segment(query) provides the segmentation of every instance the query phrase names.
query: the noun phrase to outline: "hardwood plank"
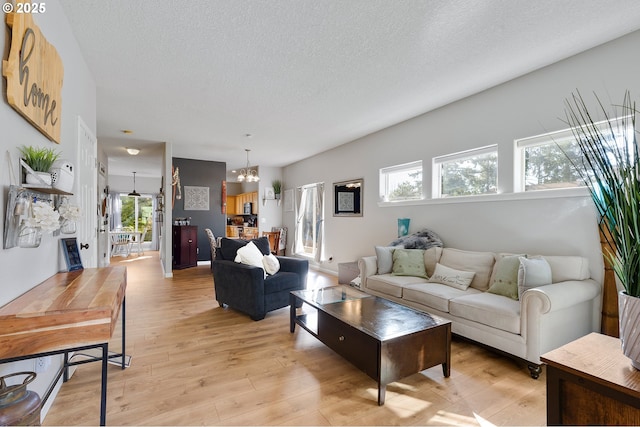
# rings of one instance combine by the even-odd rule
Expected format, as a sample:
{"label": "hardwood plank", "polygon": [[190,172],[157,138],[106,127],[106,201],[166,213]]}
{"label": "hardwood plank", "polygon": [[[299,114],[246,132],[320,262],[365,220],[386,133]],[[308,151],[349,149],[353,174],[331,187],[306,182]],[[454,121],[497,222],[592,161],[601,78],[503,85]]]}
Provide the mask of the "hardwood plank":
{"label": "hardwood plank", "polygon": [[[485,422],[497,425],[542,425],[546,424],[545,372],[538,381],[531,379],[524,365],[462,340],[453,339],[451,377],[445,379],[439,366],[389,384],[385,406],[377,406],[377,383],[299,327],[293,335],[289,331],[289,308],[270,312],[264,320],[257,322],[231,309],[219,307],[215,300],[212,276],[208,265],[175,271],[172,279],[163,278],[157,253],[147,252],[145,256],[113,259],[114,265],[127,265],[127,352],[133,356],[131,367],[123,371],[109,364],[107,419],[109,425],[471,425]],[[94,423],[99,409],[98,403],[100,371],[98,363],[79,366],[76,373],[62,388],[43,425],[88,425]],[[337,284],[337,278],[311,271],[307,287],[319,287]],[[120,347],[117,327],[111,341],[115,349]]]}

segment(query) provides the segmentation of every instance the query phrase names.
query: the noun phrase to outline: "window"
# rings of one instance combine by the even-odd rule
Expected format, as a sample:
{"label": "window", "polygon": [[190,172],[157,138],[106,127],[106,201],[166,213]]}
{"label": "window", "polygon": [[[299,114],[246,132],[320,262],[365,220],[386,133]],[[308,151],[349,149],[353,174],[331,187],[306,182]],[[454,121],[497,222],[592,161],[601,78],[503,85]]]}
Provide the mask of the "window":
{"label": "window", "polygon": [[433,158],[433,198],[474,195],[493,194],[497,193],[497,183],[498,161],[497,145],[485,147]]}
{"label": "window", "polygon": [[380,169],[380,199],[383,201],[397,201],[423,199],[422,172],[422,160]]}
{"label": "window", "polygon": [[[133,197],[122,194],[120,195],[121,207],[120,215],[122,228],[124,229],[136,231],[141,231],[147,228],[151,228],[153,223],[153,200],[151,196],[144,195],[137,197]],[[145,237],[145,241],[151,241],[151,233],[148,233]]]}
{"label": "window", "polygon": [[298,193],[296,208],[296,224],[295,229],[294,252],[297,254],[313,258],[319,263],[323,258],[324,210],[324,185],[320,183],[303,186],[297,189]]}
{"label": "window", "polygon": [[[516,140],[515,184],[514,191],[530,191],[550,189],[578,187],[584,185],[574,165],[582,165],[582,155],[576,142],[575,137],[571,129],[560,131]],[[627,137],[633,136],[632,121],[624,118],[612,120],[614,124],[610,131],[605,126],[607,121],[598,123],[599,129],[611,138],[621,142],[625,141],[625,132]]]}

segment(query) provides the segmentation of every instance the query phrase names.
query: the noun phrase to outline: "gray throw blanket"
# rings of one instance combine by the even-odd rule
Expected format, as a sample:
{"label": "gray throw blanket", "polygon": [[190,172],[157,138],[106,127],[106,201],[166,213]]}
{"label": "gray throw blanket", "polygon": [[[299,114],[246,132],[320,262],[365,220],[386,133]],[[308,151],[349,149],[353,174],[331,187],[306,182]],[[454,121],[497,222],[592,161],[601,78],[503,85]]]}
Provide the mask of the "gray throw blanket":
{"label": "gray throw blanket", "polygon": [[413,234],[401,237],[392,242],[387,246],[396,246],[403,247],[407,249],[428,249],[432,247],[444,247],[443,243],[440,237],[434,232],[428,229],[424,229]]}

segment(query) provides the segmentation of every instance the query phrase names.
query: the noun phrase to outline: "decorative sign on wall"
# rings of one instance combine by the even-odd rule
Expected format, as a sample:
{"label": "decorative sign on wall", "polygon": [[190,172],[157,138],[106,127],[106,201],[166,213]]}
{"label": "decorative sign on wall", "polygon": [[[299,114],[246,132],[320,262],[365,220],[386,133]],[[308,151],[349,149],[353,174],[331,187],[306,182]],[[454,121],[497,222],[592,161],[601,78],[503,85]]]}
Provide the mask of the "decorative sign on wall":
{"label": "decorative sign on wall", "polygon": [[42,133],[54,142],[60,143],[61,116],[62,108],[61,91],[63,83],[64,69],[60,56],[54,46],[49,43],[33,20],[32,13],[6,13],[6,24],[12,29],[10,50],[8,60],[2,60],[2,73],[7,81],[7,102]]}
{"label": "decorative sign on wall", "polygon": [[185,196],[184,206],[184,210],[209,210],[209,187],[184,186]]}

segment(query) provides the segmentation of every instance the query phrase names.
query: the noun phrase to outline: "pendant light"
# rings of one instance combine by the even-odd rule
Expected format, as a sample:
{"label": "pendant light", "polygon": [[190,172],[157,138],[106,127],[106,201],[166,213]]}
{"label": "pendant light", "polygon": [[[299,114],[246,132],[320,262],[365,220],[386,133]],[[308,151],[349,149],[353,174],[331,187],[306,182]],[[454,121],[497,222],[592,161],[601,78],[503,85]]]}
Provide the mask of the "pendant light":
{"label": "pendant light", "polygon": [[246,169],[241,169],[237,179],[240,182],[259,182],[260,178],[256,169],[252,170],[249,165],[249,155],[250,149],[245,149],[247,156],[247,164]]}
{"label": "pendant light", "polygon": [[128,196],[137,197],[141,196],[140,195],[136,190],[135,188],[136,172],[133,172],[133,181],[134,187],[132,192],[128,194]]}

